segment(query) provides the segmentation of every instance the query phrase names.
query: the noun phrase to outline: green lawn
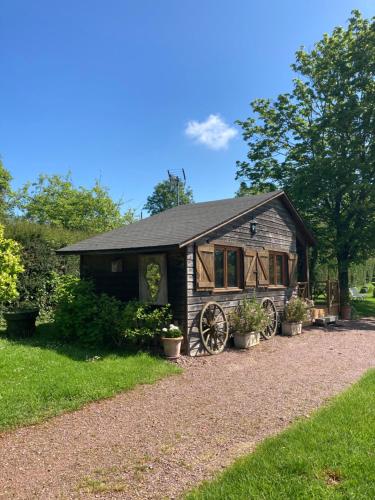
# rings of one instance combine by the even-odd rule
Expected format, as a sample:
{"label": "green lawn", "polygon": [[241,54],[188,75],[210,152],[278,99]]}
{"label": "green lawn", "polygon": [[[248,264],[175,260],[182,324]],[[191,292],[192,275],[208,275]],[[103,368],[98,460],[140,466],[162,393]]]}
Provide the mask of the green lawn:
{"label": "green lawn", "polygon": [[122,391],[131,389],[138,384],[151,383],[163,377],[181,371],[178,367],[161,359],[145,354],[134,354],[85,349],[60,343],[54,339],[52,326],[42,325],[38,327],[36,336],[32,340],[11,341],[0,336],[0,430],[26,424],[34,423],[65,411],[77,409],[87,402],[111,396]]}
{"label": "green lawn", "polygon": [[375,370],[371,370],[354,386],[336,398],[328,405],[314,414],[310,419],[300,421],[278,436],[268,439],[257,448],[255,452],[236,462],[215,480],[204,484],[186,496],[188,500],[219,499],[227,500],[274,499],[375,499]]}
{"label": "green lawn", "polygon": [[366,317],[370,316],[375,317],[375,297],[373,297],[373,290],[372,292],[373,287],[371,285],[370,290],[365,299],[366,300],[358,300],[352,301],[352,306],[355,311],[359,317]]}

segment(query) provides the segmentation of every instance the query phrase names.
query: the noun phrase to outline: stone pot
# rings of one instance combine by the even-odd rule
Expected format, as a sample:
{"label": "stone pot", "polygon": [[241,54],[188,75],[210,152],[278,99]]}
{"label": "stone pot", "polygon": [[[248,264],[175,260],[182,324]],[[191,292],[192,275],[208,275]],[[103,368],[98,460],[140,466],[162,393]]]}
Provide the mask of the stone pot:
{"label": "stone pot", "polygon": [[342,305],[340,311],[342,320],[350,320],[351,318],[351,306],[349,305]]}
{"label": "stone pot", "polygon": [[183,336],[175,338],[163,337],[161,338],[163,346],[165,356],[169,359],[176,359],[180,357],[180,353],[182,341],[183,341]]}
{"label": "stone pot", "polygon": [[302,333],[302,322],[282,322],[282,335],[289,336],[294,336]]}
{"label": "stone pot", "polygon": [[7,336],[11,338],[19,338],[30,337],[34,335],[36,330],[36,319],[39,313],[39,308],[34,308],[36,309],[18,310],[11,312],[5,312],[3,315],[7,325]]}
{"label": "stone pot", "polygon": [[260,338],[260,334],[256,332],[240,333],[236,333],[236,331],[233,335],[234,339],[234,344],[236,348],[241,349],[247,349],[258,344],[259,344]]}

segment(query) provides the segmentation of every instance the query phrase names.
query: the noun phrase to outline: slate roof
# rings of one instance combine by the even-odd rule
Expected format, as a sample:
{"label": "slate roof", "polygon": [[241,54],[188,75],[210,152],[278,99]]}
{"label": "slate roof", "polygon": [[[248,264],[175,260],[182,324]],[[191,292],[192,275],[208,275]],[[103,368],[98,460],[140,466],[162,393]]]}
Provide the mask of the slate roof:
{"label": "slate roof", "polygon": [[[65,247],[56,252],[63,254],[80,254],[88,252],[102,252],[174,246],[183,246],[189,242],[248,212],[272,199],[282,196],[287,198],[283,191],[274,191],[274,192],[245,197],[228,199],[183,205],[169,209],[163,212],[136,222]],[[293,212],[299,216],[293,207]]]}

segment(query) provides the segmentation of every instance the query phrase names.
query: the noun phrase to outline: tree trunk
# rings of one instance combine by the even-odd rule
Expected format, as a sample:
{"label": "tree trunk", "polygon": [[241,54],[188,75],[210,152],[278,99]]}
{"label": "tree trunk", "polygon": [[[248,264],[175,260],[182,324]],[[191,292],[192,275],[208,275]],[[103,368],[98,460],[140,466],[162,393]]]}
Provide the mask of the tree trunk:
{"label": "tree trunk", "polygon": [[338,263],[338,274],[340,293],[340,306],[344,306],[349,304],[349,261],[345,258],[339,256],[337,257]]}

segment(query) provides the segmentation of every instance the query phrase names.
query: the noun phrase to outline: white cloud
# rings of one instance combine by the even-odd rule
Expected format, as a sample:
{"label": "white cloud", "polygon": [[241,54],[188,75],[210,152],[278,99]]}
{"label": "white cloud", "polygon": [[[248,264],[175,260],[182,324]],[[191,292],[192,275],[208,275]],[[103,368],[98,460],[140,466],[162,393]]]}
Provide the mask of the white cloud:
{"label": "white cloud", "polygon": [[188,122],[185,131],[186,135],[196,140],[196,142],[203,144],[210,148],[215,150],[226,149],[230,140],[234,138],[237,134],[237,130],[225,123],[225,121],[218,115],[212,114],[204,121],[200,122],[193,120]]}

